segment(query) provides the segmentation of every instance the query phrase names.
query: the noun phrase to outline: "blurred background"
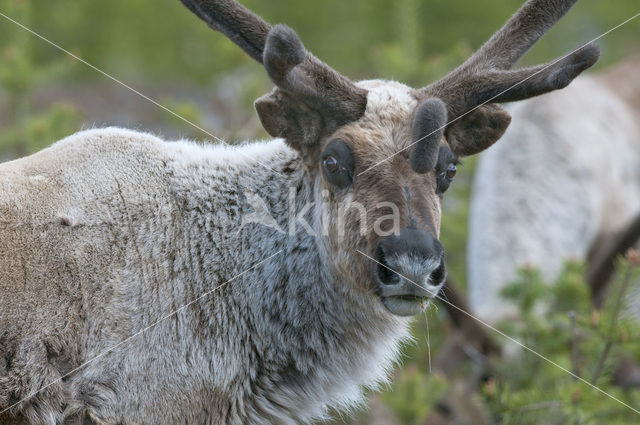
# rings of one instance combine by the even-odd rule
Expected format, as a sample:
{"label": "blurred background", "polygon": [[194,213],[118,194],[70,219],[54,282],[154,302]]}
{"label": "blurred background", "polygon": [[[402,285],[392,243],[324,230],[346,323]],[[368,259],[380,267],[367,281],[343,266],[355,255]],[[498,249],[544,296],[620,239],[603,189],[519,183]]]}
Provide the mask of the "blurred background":
{"label": "blurred background", "polygon": [[[169,139],[187,138],[208,141],[211,137],[59,50],[7,19],[15,20],[227,142],[266,137],[253,110],[253,100],[272,88],[263,69],[223,36],[209,29],[176,0],[125,0],[91,1],[0,0],[0,55],[0,162],[38,151],[61,138],[82,129],[115,125],[148,131]],[[472,352],[454,368],[442,366],[456,332],[443,307],[434,305],[414,325],[415,344],[409,344],[393,382],[358,412],[339,413],[337,423],[395,424],[572,423],[638,423],[637,414],[576,381],[556,368],[530,356],[500,357],[488,375],[485,358],[474,362]],[[352,79],[386,78],[421,87],[442,76],[469,56],[522,4],[522,0],[317,0],[243,0],[244,4],[272,23],[285,23],[294,28],[310,51]],[[639,0],[583,0],[523,59],[523,65],[546,62],[598,36],[640,11]],[[468,157],[445,201],[442,240],[447,249],[450,274],[464,289],[468,200],[475,159]],[[559,328],[533,322],[505,325],[507,330],[560,363],[570,368],[570,345],[557,343],[572,332],[566,314],[559,312]],[[640,17],[600,39],[603,55],[592,73],[639,53]],[[603,330],[590,325],[588,294],[581,288],[581,264],[568,264],[558,283],[559,291],[571,294],[577,305],[584,307],[587,345],[582,349],[598,358]],[[538,296],[536,271],[527,271],[511,295],[526,307],[527,297]],[[610,387],[606,389],[637,408],[640,399],[633,390]],[[505,342],[498,334],[491,335],[500,346]],[[610,379],[617,371],[606,370]]]}

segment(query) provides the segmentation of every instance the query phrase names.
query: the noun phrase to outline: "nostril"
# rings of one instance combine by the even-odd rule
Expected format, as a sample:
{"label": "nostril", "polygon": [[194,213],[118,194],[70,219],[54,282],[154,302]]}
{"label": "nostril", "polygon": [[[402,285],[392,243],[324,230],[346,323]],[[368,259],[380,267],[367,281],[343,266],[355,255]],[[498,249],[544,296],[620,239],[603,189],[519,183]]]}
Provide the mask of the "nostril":
{"label": "nostril", "polygon": [[377,268],[377,274],[380,282],[386,285],[393,285],[398,284],[401,280],[400,276],[396,273],[390,269],[385,256],[384,251],[381,246],[378,246],[376,250],[376,260],[378,261]]}
{"label": "nostril", "polygon": [[431,284],[436,285],[440,285],[444,280],[446,276],[446,272],[444,260],[441,260],[441,261],[438,267],[432,272],[430,276],[430,280]]}
{"label": "nostril", "polygon": [[401,279],[397,274],[390,270],[386,267],[382,265],[378,265],[378,276],[381,282],[386,285],[394,285],[399,283]]}

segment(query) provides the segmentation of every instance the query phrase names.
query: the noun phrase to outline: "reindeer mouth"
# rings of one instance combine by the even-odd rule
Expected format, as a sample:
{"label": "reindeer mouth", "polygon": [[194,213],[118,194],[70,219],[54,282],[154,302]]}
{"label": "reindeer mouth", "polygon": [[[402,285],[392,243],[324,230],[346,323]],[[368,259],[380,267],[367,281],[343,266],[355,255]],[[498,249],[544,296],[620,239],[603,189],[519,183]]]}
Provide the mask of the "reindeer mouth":
{"label": "reindeer mouth", "polygon": [[400,295],[396,296],[387,297],[385,298],[389,298],[402,301],[411,302],[427,303],[429,301],[429,297],[418,296],[414,295]]}
{"label": "reindeer mouth", "polygon": [[424,312],[428,306],[430,301],[430,297],[423,297],[412,295],[393,295],[395,296],[381,297],[382,304],[392,313],[399,316],[413,316]]}
{"label": "reindeer mouth", "polygon": [[412,316],[424,312],[429,305],[431,299],[435,297],[444,279],[445,272],[443,254],[439,253],[439,263],[435,269],[421,269],[421,259],[416,259],[418,266],[412,265],[407,266],[406,260],[399,260],[397,252],[384,249],[382,245],[378,245],[375,251],[376,267],[375,272],[376,292],[385,308],[391,313],[398,316]]}
{"label": "reindeer mouth", "polygon": [[384,254],[381,250],[377,250],[376,255],[378,264],[377,265],[376,275],[378,282],[383,285],[379,289],[379,295],[382,303],[387,310],[395,315],[404,316],[413,316],[421,313],[426,309],[429,304],[430,296],[423,294],[410,293],[415,291],[420,292],[419,288],[410,287],[411,292],[403,293],[393,293],[399,290],[403,292],[407,289],[402,288],[404,279],[390,268]]}

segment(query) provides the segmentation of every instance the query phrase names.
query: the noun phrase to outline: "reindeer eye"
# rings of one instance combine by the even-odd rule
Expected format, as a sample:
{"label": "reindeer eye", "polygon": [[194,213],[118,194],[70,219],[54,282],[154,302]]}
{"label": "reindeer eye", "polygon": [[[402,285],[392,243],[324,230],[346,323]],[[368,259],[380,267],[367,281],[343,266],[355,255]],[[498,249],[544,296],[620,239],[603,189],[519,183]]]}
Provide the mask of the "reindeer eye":
{"label": "reindeer eye", "polygon": [[333,173],[337,172],[340,168],[338,162],[336,158],[330,155],[323,160],[323,164],[325,168],[328,172]]}
{"label": "reindeer eye", "polygon": [[347,143],[339,139],[335,139],[328,144],[322,155],[322,166],[325,177],[331,184],[338,188],[345,188],[351,185],[353,180],[353,175],[355,167],[355,163],[352,150]]}
{"label": "reindeer eye", "polygon": [[435,169],[436,173],[436,181],[437,185],[436,190],[436,194],[441,195],[448,189],[456,174],[457,170],[457,165],[459,162],[451,150],[446,146],[441,146],[438,153],[438,157]]}
{"label": "reindeer eye", "polygon": [[440,195],[444,193],[448,189],[456,174],[457,168],[455,163],[448,163],[447,168],[437,174],[437,184],[436,193]]}
{"label": "reindeer eye", "polygon": [[455,164],[451,163],[452,164],[449,164],[445,173],[446,177],[450,180],[453,180],[454,176],[455,177],[457,170],[457,168]]}

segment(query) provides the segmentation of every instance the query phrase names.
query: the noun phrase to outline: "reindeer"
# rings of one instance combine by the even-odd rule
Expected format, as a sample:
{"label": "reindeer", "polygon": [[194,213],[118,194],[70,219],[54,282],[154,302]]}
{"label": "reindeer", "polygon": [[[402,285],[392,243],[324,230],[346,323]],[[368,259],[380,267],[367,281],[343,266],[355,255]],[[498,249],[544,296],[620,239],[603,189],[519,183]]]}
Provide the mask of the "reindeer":
{"label": "reindeer", "polygon": [[[481,156],[473,183],[468,250],[469,291],[471,308],[484,319],[493,322],[518,315],[516,307],[500,296],[501,288],[516,279],[516,270],[522,266],[538,267],[547,282],[555,280],[568,259],[592,259],[595,270],[587,275],[597,304],[602,303],[602,273],[598,273],[600,252],[611,249],[606,242],[613,235],[626,231],[640,213],[640,132],[637,119],[640,114],[640,79],[636,76],[640,58],[634,58],[595,76],[580,77],[566,90],[515,105],[510,111],[515,122],[504,135],[504,142],[487,151]],[[635,294],[631,301],[636,304],[636,313],[640,318],[639,296]]]}
{"label": "reindeer", "polygon": [[[0,272],[0,421],[36,424],[75,423],[118,424],[288,424],[324,418],[330,408],[352,407],[362,400],[362,387],[374,388],[386,380],[412,317],[423,311],[445,281],[444,249],[438,240],[442,197],[454,176],[457,157],[481,152],[501,137],[511,118],[497,103],[520,100],[561,88],[598,59],[599,49],[592,44],[557,62],[514,71],[509,68],[574,4],[575,0],[529,0],[478,52],[441,80],[418,90],[386,80],[352,82],[309,53],[291,27],[269,24],[232,0],[181,0],[190,10],[237,44],[264,67],[276,87],[254,103],[262,125],[275,140],[232,147],[202,146],[186,141],[168,143],[148,134],[115,128],[84,131],[71,136],[38,153],[0,166],[2,222]],[[279,226],[266,226],[242,218],[256,212],[250,205],[264,205]],[[278,231],[286,227],[287,207],[292,207],[312,230]]]}

